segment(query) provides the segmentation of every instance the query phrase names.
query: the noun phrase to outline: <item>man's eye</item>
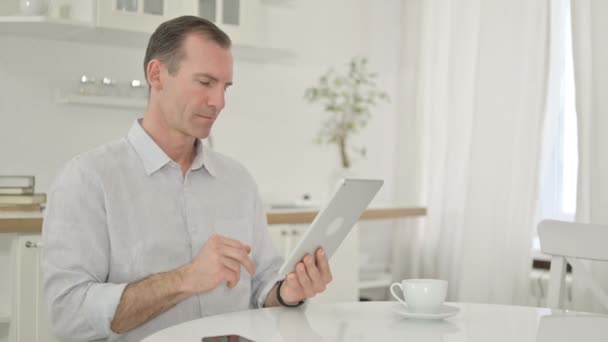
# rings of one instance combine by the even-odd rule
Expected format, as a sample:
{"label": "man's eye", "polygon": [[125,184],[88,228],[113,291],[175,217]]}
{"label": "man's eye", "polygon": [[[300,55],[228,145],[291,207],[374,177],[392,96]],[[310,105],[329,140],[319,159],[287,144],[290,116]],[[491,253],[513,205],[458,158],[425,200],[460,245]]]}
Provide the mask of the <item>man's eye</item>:
{"label": "man's eye", "polygon": [[208,81],[198,81],[201,85],[208,86],[210,85],[210,82]]}

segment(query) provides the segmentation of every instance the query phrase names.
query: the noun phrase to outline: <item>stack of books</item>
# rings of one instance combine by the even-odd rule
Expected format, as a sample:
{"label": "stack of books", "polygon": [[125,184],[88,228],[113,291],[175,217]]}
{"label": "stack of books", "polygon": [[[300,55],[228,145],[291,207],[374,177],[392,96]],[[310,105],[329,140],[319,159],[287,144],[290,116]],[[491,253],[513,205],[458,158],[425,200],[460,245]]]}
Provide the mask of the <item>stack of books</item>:
{"label": "stack of books", "polygon": [[9,175],[0,175],[0,211],[41,211],[46,201],[46,194],[42,193],[35,193],[35,177],[31,176],[17,175],[13,176]]}

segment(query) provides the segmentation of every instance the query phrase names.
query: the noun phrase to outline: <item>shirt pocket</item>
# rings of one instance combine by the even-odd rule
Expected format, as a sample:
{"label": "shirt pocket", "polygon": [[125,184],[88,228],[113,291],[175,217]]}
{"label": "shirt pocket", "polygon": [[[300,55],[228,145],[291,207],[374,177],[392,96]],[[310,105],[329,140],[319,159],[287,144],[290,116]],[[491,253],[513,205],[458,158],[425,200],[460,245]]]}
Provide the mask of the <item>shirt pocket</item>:
{"label": "shirt pocket", "polygon": [[232,239],[237,240],[252,247],[251,245],[252,241],[252,222],[246,218],[216,218],[214,221],[213,229],[215,233]]}

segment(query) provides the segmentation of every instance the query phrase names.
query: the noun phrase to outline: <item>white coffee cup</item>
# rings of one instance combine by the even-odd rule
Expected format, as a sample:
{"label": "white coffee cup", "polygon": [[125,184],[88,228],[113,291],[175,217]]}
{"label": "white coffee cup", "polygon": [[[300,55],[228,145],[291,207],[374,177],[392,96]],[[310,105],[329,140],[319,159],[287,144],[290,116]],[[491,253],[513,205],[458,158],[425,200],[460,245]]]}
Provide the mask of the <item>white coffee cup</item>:
{"label": "white coffee cup", "polygon": [[[406,279],[399,283],[393,283],[390,287],[391,294],[401,303],[407,306],[412,312],[423,313],[436,313],[446,299],[448,282],[444,280],[434,279]],[[404,299],[401,299],[401,296],[397,295],[394,290],[395,286],[400,288]]]}

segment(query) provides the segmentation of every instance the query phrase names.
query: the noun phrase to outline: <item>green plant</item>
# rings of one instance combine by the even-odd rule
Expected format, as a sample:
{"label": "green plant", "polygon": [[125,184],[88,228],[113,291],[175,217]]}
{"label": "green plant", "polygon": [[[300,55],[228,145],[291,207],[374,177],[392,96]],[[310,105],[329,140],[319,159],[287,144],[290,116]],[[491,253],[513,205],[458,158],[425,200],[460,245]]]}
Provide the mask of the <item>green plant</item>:
{"label": "green plant", "polygon": [[383,91],[378,90],[374,80],[378,75],[367,70],[367,59],[362,57],[354,57],[349,63],[345,73],[336,72],[333,68],[320,77],[317,86],[306,89],[305,98],[311,103],[320,102],[329,116],[324,122],[314,142],[321,144],[338,144],[342,167],[349,168],[352,164],[349,152],[352,151],[362,156],[366,153],[365,148],[358,148],[351,146],[350,138],[366,126],[371,116],[371,109],[381,101],[387,101],[389,96]]}

